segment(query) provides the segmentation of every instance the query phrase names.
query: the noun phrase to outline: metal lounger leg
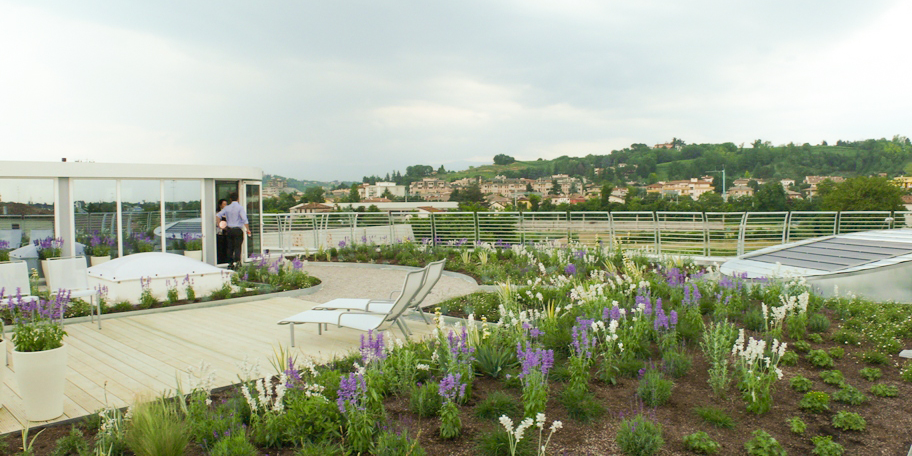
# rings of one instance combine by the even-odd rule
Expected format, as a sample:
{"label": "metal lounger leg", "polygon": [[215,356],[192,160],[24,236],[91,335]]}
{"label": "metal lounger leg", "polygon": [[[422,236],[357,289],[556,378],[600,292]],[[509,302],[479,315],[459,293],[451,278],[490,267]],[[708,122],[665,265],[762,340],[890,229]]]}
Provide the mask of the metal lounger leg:
{"label": "metal lounger leg", "polygon": [[416,308],[417,311],[420,315],[424,321],[427,325],[431,325],[431,323],[427,318],[424,311],[422,310],[420,306]]}
{"label": "metal lounger leg", "polygon": [[398,319],[396,319],[396,322],[400,330],[403,334],[406,339],[409,339],[409,334],[406,330],[403,323]]}

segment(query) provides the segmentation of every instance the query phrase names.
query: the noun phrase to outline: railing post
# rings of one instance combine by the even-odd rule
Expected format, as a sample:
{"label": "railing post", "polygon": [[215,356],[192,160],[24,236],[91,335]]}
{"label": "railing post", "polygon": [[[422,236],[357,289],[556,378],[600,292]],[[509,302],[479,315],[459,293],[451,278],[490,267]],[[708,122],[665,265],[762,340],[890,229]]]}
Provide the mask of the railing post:
{"label": "railing post", "polygon": [[475,238],[475,243],[476,245],[480,242],[479,225],[478,211],[473,211],[472,214],[473,214]]}
{"label": "railing post", "polygon": [[785,217],[784,230],[782,236],[782,240],[781,244],[784,244],[788,242],[791,228],[791,212],[787,212]]}
{"label": "railing post", "polygon": [[661,238],[659,230],[658,217],[657,212],[651,212],[652,219],[653,223],[654,237],[654,247],[657,255],[661,255],[662,252],[661,247]]}

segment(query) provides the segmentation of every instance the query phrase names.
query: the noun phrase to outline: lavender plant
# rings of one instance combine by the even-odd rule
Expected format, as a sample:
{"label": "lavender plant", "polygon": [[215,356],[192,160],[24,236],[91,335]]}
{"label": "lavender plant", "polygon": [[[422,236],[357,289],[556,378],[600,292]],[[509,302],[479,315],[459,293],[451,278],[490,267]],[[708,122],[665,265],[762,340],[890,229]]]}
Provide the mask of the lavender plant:
{"label": "lavender plant", "polygon": [[548,379],[548,373],[553,365],[554,359],[553,350],[547,350],[540,348],[535,348],[531,342],[527,342],[524,346],[522,342],[517,344],[517,355],[522,367],[522,371],[519,376],[522,381],[523,388],[522,397],[524,404],[524,417],[530,418],[544,412],[549,390]]}
{"label": "lavender plant", "polygon": [[140,280],[141,287],[142,289],[140,297],[140,308],[149,308],[158,302],[152,293],[151,288],[151,277],[141,277]]}
{"label": "lavender plant", "polygon": [[166,279],[166,289],[167,287],[166,299],[168,304],[172,305],[178,301],[179,297],[179,293],[177,287],[177,280]]}
{"label": "lavender plant", "polygon": [[48,237],[48,238],[32,241],[37,248],[39,257],[42,260],[50,258],[60,257],[62,253],[62,249],[64,242],[62,238],[56,238]]}
{"label": "lavender plant", "polygon": [[196,295],[195,290],[193,287],[193,279],[187,274],[182,282],[184,289],[186,297],[190,302],[194,302],[196,299]]}
{"label": "lavender plant", "polygon": [[441,420],[439,432],[442,439],[451,439],[456,437],[460,434],[462,426],[456,402],[465,396],[466,384],[461,381],[461,374],[450,374],[443,378],[440,382],[438,391],[443,401],[439,413]]}
{"label": "lavender plant", "polygon": [[571,331],[573,341],[571,345],[572,352],[569,361],[570,381],[566,389],[582,392],[587,391],[594,351],[597,341],[593,332],[594,326],[594,320],[578,317],[576,325],[574,325]]}
{"label": "lavender plant", "polygon": [[732,377],[732,373],[729,368],[729,354],[736,338],[736,329],[732,324],[726,321],[711,323],[708,328],[704,331],[700,345],[705,356],[710,365],[708,381],[716,397],[724,397]]}
{"label": "lavender plant", "polygon": [[53,300],[35,299],[24,299],[18,289],[17,294],[9,298],[7,303],[15,325],[13,332],[12,339],[16,351],[23,352],[35,352],[55,349],[62,346],[63,337],[67,335],[63,327],[62,320],[70,299],[70,292],[59,292]]}
{"label": "lavender plant", "polygon": [[373,440],[373,436],[375,429],[374,421],[366,406],[367,387],[363,371],[359,370],[350,374],[341,380],[338,392],[337,404],[345,419],[346,442],[354,452],[366,454],[370,451]]}

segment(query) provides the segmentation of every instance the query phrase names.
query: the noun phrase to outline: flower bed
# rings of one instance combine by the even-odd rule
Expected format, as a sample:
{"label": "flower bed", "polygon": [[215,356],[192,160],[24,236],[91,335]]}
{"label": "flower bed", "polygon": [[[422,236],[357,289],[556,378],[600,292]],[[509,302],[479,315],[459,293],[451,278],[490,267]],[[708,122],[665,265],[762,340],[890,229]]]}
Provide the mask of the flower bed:
{"label": "flower bed", "polygon": [[[543,444],[547,454],[688,454],[696,450],[724,454],[762,454],[759,449],[781,447],[790,454],[809,454],[816,449],[837,454],[904,454],[912,443],[908,434],[912,393],[912,365],[901,364],[894,347],[912,344],[912,307],[871,303],[850,296],[825,300],[809,292],[802,280],[771,280],[758,284],[727,278],[685,263],[652,264],[641,258],[575,246],[567,248],[511,248],[490,250],[488,260],[521,258],[531,269],[525,273],[504,272],[513,284],[502,286],[494,302],[489,296],[464,299],[477,313],[463,325],[446,326],[438,314],[435,336],[423,341],[390,341],[382,334],[365,333],[359,352],[320,366],[285,352],[277,354],[272,375],[248,365],[237,367],[243,383],[212,395],[206,380],[212,374],[204,364],[185,380],[186,399],[145,413],[143,420],[183,423],[168,436],[188,446],[177,454],[365,454],[536,454]],[[136,418],[120,422],[110,410],[104,432],[100,434],[101,416],[84,420],[79,426],[88,445],[122,448],[153,438],[136,430]],[[68,430],[62,429],[38,437],[48,447]]]}

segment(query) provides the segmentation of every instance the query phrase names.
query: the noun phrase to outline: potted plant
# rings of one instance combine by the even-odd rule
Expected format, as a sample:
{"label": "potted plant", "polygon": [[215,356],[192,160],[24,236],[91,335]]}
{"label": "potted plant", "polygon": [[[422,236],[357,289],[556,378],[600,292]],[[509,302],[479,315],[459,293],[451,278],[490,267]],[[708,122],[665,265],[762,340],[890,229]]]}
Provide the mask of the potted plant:
{"label": "potted plant", "polygon": [[4,240],[0,240],[0,262],[9,261],[9,255],[10,247],[9,242]]}
{"label": "potted plant", "polygon": [[101,235],[96,232],[89,241],[89,252],[91,265],[94,266],[111,260],[111,252],[116,242],[114,239]]}
{"label": "potted plant", "polygon": [[140,232],[134,232],[132,236],[136,252],[140,253],[147,252],[151,252],[155,250],[152,239],[144,233]]}
{"label": "potted plant", "polygon": [[41,262],[42,267],[45,277],[47,274],[47,260],[51,258],[57,258],[62,256],[62,252],[63,242],[62,238],[55,238],[49,237],[39,240],[34,240],[33,243],[37,248],[39,259]]}
{"label": "potted plant", "polygon": [[63,339],[66,334],[62,321],[69,299],[69,293],[59,293],[55,299],[49,301],[44,299],[26,300],[19,295],[9,300],[9,308],[15,325],[11,339],[13,345],[12,358],[15,371],[14,376],[18,384],[26,417],[29,421],[44,421],[56,418],[63,414],[64,390],[67,361],[66,347],[63,343]]}
{"label": "potted plant", "polygon": [[200,233],[183,233],[183,238],[185,250],[184,255],[199,261],[202,261],[202,241]]}

